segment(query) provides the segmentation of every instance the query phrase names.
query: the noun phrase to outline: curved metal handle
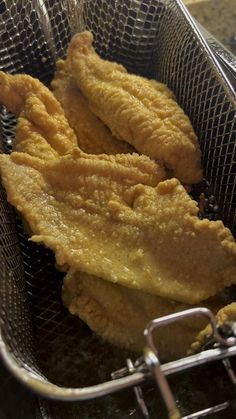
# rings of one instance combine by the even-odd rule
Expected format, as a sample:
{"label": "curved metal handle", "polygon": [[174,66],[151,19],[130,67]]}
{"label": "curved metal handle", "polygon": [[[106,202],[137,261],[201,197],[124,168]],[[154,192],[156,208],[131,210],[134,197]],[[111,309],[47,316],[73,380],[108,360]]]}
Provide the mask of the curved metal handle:
{"label": "curved metal handle", "polygon": [[[216,319],[212,312],[208,309],[199,307],[201,308],[195,308],[172,314],[151,321],[147,326],[144,332],[147,346],[144,351],[144,356],[145,362],[149,367],[155,379],[167,407],[170,419],[179,419],[181,416],[176,404],[174,396],[170,388],[165,374],[161,367],[158,357],[158,351],[153,340],[153,331],[160,327],[171,324],[184,319],[195,316],[203,316],[207,318],[211,324],[214,338],[219,344],[226,348],[230,347],[236,344],[236,339],[232,337],[225,339],[218,333]],[[184,360],[179,360],[180,363]]]}
{"label": "curved metal handle", "polygon": [[221,336],[218,331],[216,319],[212,312],[208,308],[202,307],[194,308],[186,310],[176,313],[172,314],[156,319],[152,320],[147,326],[144,331],[144,335],[146,339],[147,346],[151,348],[154,352],[154,353],[158,351],[153,341],[153,332],[155,329],[168,324],[171,324],[177,321],[191,317],[196,316],[202,316],[206,317],[209,321],[212,327],[213,334],[213,338],[220,344],[224,347],[228,347],[232,346],[236,344],[236,338],[232,337],[226,339]]}
{"label": "curved metal handle", "polygon": [[[99,397],[116,392],[129,387],[137,386],[150,378],[149,370],[142,368],[135,369],[132,375],[127,375],[127,370],[123,369],[120,375],[116,374],[119,378],[100,384],[88,387],[78,388],[68,388],[60,387],[47,380],[44,376],[37,373],[26,365],[21,368],[10,351],[5,343],[0,329],[0,353],[5,364],[18,380],[25,384],[28,388],[44,397],[56,400],[69,401],[77,401],[90,399]],[[161,365],[160,366],[161,373],[166,376],[190,369],[190,368],[209,363],[215,361],[231,357],[236,355],[236,346],[232,343],[236,339],[232,339],[230,347],[210,349],[203,352]],[[186,311],[151,321],[145,331],[151,326],[152,330],[158,324],[166,323],[167,320],[173,322],[180,313],[182,318],[186,316]],[[187,310],[188,313],[193,310],[198,313],[203,311],[208,314],[209,309],[195,309]],[[150,364],[150,358],[146,349],[146,362]]]}

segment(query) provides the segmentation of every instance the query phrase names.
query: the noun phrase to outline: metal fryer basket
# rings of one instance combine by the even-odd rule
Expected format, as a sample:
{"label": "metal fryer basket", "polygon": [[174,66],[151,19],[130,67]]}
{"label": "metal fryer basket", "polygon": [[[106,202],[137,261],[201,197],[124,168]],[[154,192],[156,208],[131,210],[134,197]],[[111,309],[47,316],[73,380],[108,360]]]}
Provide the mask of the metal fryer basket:
{"label": "metal fryer basket", "polygon": [[[53,75],[55,59],[63,56],[72,33],[86,27],[94,32],[96,49],[104,57],[121,62],[131,71],[151,77],[155,77],[169,86],[175,92],[178,101],[189,116],[199,137],[203,156],[203,165],[206,177],[211,184],[221,206],[223,220],[234,232],[236,225],[236,202],[235,179],[236,172],[235,151],[235,96],[229,83],[224,77],[214,58],[183,7],[180,1],[99,0],[75,1],[63,0],[55,2],[51,0],[17,1],[0,1],[0,29],[1,49],[0,66],[3,71],[28,73],[48,83]],[[79,386],[86,376],[86,385],[95,384],[89,377],[89,368],[82,373],[83,366],[88,360],[94,371],[106,359],[104,368],[94,375],[93,380],[105,380],[110,372],[119,367],[120,357],[126,357],[93,336],[79,319],[73,318],[62,308],[60,300],[61,276],[55,269],[53,255],[45,249],[28,242],[20,222],[6,200],[5,192],[1,189],[0,204],[0,242],[1,246],[0,263],[2,274],[0,280],[1,304],[0,311],[1,351],[10,368],[23,379],[24,372],[43,385],[52,381],[58,385]],[[8,152],[14,139],[14,119],[2,108],[1,117],[1,131],[3,151]]]}

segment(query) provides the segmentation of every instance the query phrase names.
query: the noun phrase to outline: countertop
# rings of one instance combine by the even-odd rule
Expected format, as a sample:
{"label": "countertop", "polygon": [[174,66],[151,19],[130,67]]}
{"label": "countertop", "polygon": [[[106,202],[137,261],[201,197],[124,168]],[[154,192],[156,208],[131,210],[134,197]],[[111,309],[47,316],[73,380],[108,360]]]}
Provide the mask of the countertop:
{"label": "countertop", "polygon": [[[203,26],[225,45],[229,47],[229,40],[236,36],[236,0],[185,0],[185,3],[193,17],[197,19]],[[35,418],[36,414],[35,408],[37,407],[36,397],[29,392],[12,377],[7,371],[5,367],[0,361],[0,415],[0,419],[30,419]],[[1,409],[4,404],[4,413]]]}
{"label": "countertop", "polygon": [[[236,0],[183,0],[192,15],[203,26],[217,39],[223,44],[230,49],[232,49],[232,44],[234,41],[236,45]],[[235,36],[235,41],[232,40]]]}

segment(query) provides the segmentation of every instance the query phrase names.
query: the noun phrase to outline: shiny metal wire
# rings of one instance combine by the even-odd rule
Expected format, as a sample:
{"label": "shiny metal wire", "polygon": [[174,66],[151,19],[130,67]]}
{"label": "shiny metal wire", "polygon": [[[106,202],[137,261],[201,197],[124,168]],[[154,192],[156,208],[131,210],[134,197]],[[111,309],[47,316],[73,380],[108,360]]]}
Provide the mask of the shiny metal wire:
{"label": "shiny metal wire", "polygon": [[[205,175],[212,186],[221,206],[224,221],[234,232],[236,226],[235,93],[205,41],[180,1],[138,0],[63,0],[55,2],[51,0],[17,1],[4,0],[0,2],[0,69],[13,73],[25,72],[41,79],[47,85],[53,76],[56,58],[63,57],[72,34],[86,27],[93,32],[97,51],[104,57],[122,63],[131,71],[150,77],[155,77],[167,84],[175,93],[178,101],[188,114],[199,137]],[[63,389],[51,383],[57,381],[51,372],[48,360],[49,352],[55,351],[58,358],[68,352],[68,344],[72,353],[71,359],[81,357],[78,348],[78,334],[87,333],[80,321],[72,318],[61,305],[60,294],[62,275],[55,270],[53,254],[43,248],[30,243],[17,216],[7,202],[5,192],[1,188],[0,193],[0,266],[1,270],[0,285],[1,300],[0,315],[0,349],[7,364],[18,378],[36,390],[55,398],[78,399],[104,394],[105,384],[99,386],[97,394],[91,389]],[[15,124],[14,118],[1,109],[1,144],[3,152],[10,152]],[[136,377],[136,384],[145,379],[142,371]],[[118,386],[117,382],[109,385],[109,391]],[[130,377],[123,380],[130,385]],[[71,371],[75,367],[71,361]],[[36,350],[33,342],[37,340]]]}

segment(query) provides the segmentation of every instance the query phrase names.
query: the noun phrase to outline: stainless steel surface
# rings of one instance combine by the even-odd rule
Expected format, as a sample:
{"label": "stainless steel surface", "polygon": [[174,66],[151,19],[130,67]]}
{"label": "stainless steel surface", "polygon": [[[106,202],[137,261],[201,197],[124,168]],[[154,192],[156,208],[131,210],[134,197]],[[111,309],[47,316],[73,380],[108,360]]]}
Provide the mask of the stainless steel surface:
{"label": "stainless steel surface", "polygon": [[205,409],[184,417],[181,419],[197,419],[201,417],[208,417],[208,416],[219,412],[224,411],[229,407],[230,403],[229,402],[225,402],[216,406]]}
{"label": "stainless steel surface", "polygon": [[171,390],[165,375],[161,369],[161,365],[156,353],[150,348],[146,347],[144,350],[144,359],[145,363],[148,367],[151,372],[160,391],[166,407],[168,412],[169,419],[181,419],[181,415],[176,403],[175,398]]}
{"label": "stainless steel surface", "polygon": [[[155,77],[169,86],[175,93],[178,101],[188,114],[199,137],[205,174],[220,204],[223,221],[235,232],[236,224],[235,93],[210,49],[180,1],[169,0],[165,1],[114,0],[60,1],[45,0],[25,1],[0,1],[0,69],[11,72],[25,72],[39,78],[47,84],[53,76],[55,57],[63,57],[72,33],[85,27],[93,31],[97,50],[103,57],[121,62],[131,71],[151,77]],[[54,267],[54,259],[50,252],[29,242],[18,218],[7,202],[5,192],[0,189],[0,243],[1,247],[0,262],[1,273],[0,282],[1,303],[0,312],[0,350],[8,366],[18,378],[36,391],[53,398],[75,400],[96,397],[121,388],[141,383],[146,373],[139,372],[112,382],[91,387],[83,380],[85,388],[73,388],[72,376],[80,376],[81,363],[77,364],[84,354],[79,332],[85,330],[80,321],[72,318],[61,305],[60,294],[62,276]],[[181,365],[178,361],[163,366],[163,371],[166,375],[188,367],[197,362],[202,365],[212,359],[222,359],[221,349],[214,349],[184,360]],[[14,137],[15,120],[2,108],[1,115],[2,150],[9,153]],[[227,348],[224,355],[230,356],[235,354],[234,348]],[[95,341],[93,337],[88,337],[88,352],[92,351],[90,343]],[[62,388],[65,381],[68,389]]]}
{"label": "stainless steel surface", "polygon": [[192,317],[205,317],[208,321],[211,326],[213,339],[219,344],[226,348],[236,345],[236,337],[230,337],[226,339],[221,336],[217,328],[217,325],[215,317],[212,312],[208,309],[203,307],[193,308],[176,313],[171,314],[157,319],[152,320],[147,326],[144,331],[144,335],[146,339],[146,345],[154,351],[158,352],[158,348],[155,347],[153,340],[153,334],[154,330],[160,327],[166,326],[181,320]]}
{"label": "stainless steel surface", "polygon": [[203,36],[207,42],[213,53],[216,57],[222,67],[223,70],[228,78],[230,83],[232,84],[232,87],[235,91],[236,87],[236,56],[224,46],[217,40],[198,22],[196,22],[196,24]]}
{"label": "stainless steel surface", "polygon": [[[149,323],[144,331],[144,335],[146,339],[146,346],[144,350],[144,359],[145,363],[150,369],[163,398],[170,418],[180,419],[181,415],[176,403],[172,392],[169,385],[164,371],[165,365],[162,366],[158,358],[158,349],[155,345],[153,339],[153,332],[160,327],[166,327],[171,324],[193,317],[206,317],[208,320],[212,330],[212,336],[214,344],[218,346],[222,355],[223,363],[233,384],[235,385],[235,376],[230,361],[227,357],[225,350],[230,347],[236,350],[236,339],[234,331],[235,327],[232,324],[232,336],[225,338],[219,333],[215,317],[209,309],[201,307],[199,308],[194,308],[155,319]],[[197,412],[184,417],[183,419],[189,419],[197,417],[203,417],[228,408],[229,402],[227,401],[223,403]],[[184,360],[179,359],[177,362],[173,362],[174,368],[178,364],[180,372],[184,370]],[[195,361],[191,363],[191,368],[200,366],[199,360],[195,357]],[[208,358],[208,362],[213,362],[215,355],[212,352],[212,359],[210,354]],[[207,351],[201,353],[206,356]],[[190,365],[187,360],[188,368]]]}
{"label": "stainless steel surface", "polygon": [[[139,408],[141,414],[143,419],[150,419],[150,417],[145,401],[142,389],[140,386],[134,386],[133,388],[134,392]],[[135,373],[136,369],[136,368],[133,362],[129,357],[126,362],[127,364],[127,369],[129,374],[131,374]],[[113,379],[115,379],[115,375],[113,374],[112,373]]]}

